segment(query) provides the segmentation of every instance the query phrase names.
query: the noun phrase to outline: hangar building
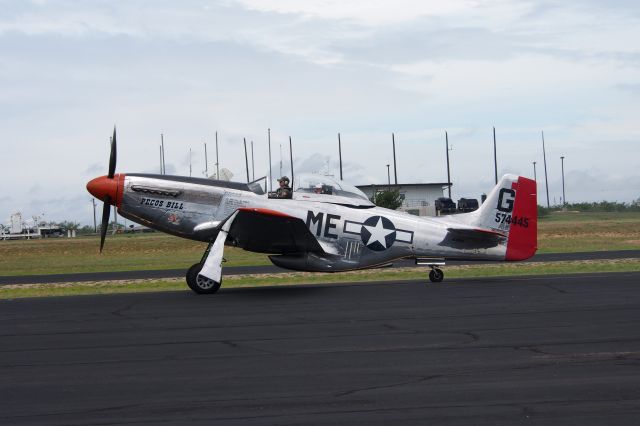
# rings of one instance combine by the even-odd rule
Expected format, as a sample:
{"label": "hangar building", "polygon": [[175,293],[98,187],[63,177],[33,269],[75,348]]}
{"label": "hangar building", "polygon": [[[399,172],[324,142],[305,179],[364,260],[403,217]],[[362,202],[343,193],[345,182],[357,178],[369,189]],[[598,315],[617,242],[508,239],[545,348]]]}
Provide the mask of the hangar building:
{"label": "hangar building", "polygon": [[447,183],[414,183],[412,184],[392,184],[362,185],[356,186],[362,191],[371,199],[375,193],[389,189],[394,190],[398,190],[403,203],[398,209],[419,216],[436,216],[435,205],[435,200],[440,197],[444,197],[444,190],[448,188],[451,184]]}

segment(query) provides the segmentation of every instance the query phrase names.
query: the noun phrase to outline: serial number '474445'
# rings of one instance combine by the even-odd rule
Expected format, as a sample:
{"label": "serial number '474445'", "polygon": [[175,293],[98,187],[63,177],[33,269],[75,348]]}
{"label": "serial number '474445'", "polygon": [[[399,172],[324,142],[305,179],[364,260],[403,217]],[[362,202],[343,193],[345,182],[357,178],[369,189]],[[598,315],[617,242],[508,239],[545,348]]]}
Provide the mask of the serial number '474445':
{"label": "serial number '474445'", "polygon": [[512,216],[511,214],[505,213],[496,212],[495,217],[495,223],[505,223],[526,228],[529,226],[529,218],[520,216]]}

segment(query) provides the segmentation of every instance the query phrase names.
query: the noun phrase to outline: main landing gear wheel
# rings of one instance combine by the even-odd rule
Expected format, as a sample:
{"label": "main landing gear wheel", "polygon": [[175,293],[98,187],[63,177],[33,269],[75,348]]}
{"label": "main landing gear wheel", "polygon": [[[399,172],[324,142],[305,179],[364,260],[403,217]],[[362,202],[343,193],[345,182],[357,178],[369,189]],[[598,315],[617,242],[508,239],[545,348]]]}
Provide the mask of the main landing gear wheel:
{"label": "main landing gear wheel", "polygon": [[443,271],[441,269],[437,268],[433,268],[429,273],[429,278],[431,282],[433,282],[438,283],[443,281],[444,275]]}
{"label": "main landing gear wheel", "polygon": [[186,274],[186,280],[188,285],[195,293],[202,294],[212,294],[218,291],[221,285],[221,282],[217,282],[199,274],[203,266],[203,263],[196,263],[190,267]]}

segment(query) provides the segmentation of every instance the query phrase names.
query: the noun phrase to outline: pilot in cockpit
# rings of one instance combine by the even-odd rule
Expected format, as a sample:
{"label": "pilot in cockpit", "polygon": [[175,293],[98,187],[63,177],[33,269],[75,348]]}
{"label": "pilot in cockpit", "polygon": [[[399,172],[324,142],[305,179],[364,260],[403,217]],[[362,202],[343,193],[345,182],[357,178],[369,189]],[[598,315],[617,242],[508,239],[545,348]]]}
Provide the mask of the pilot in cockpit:
{"label": "pilot in cockpit", "polygon": [[313,192],[316,194],[323,194],[323,185],[319,183],[320,184],[315,185]]}
{"label": "pilot in cockpit", "polygon": [[287,176],[283,176],[278,180],[279,184],[279,187],[276,192],[276,198],[283,198],[288,199],[292,198],[292,191],[290,187],[289,186],[289,179]]}

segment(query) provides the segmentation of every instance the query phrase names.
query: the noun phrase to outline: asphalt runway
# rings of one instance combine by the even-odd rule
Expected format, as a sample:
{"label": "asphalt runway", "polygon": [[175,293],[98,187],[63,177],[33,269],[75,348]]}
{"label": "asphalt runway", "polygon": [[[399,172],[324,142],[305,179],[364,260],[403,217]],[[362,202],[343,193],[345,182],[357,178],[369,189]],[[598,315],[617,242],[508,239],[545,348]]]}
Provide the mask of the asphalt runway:
{"label": "asphalt runway", "polygon": [[[14,276],[0,276],[0,285],[15,284],[40,284],[70,282],[99,281],[145,279],[183,278],[189,265],[182,269],[148,270],[82,273]],[[537,254],[526,262],[569,261],[582,260],[599,260],[626,258],[640,258],[640,250],[620,250],[618,251],[578,252],[568,253],[547,253]],[[223,267],[223,275],[281,273],[289,271],[273,265],[259,266]],[[496,261],[460,261],[452,260],[447,261],[447,265],[490,264]],[[415,260],[400,260],[394,262],[393,267],[415,267]]]}
{"label": "asphalt runway", "polygon": [[637,425],[640,418],[640,272],[515,278],[453,279],[437,285],[414,282],[320,285],[243,289],[222,289],[217,295],[199,296],[187,290],[180,292],[6,300],[0,302],[0,424],[204,424],[256,425],[279,424],[352,424],[395,425],[454,424]]}

